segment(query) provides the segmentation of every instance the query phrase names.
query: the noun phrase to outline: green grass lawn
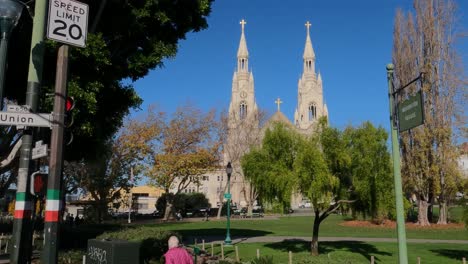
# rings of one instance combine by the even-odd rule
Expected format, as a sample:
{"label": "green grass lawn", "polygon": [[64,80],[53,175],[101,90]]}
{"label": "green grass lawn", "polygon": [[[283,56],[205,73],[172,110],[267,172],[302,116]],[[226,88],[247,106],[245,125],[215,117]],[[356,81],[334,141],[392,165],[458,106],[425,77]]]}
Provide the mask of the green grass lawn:
{"label": "green grass lawn", "polygon": [[[309,216],[299,217],[282,217],[277,220],[235,220],[231,221],[231,236],[235,237],[242,236],[312,236],[313,217]],[[396,238],[397,234],[395,229],[385,228],[350,227],[338,225],[344,221],[342,217],[338,215],[331,215],[320,225],[320,237],[369,237]],[[225,234],[226,225],[226,221],[211,221],[205,222],[200,220],[200,222],[189,222],[162,224],[154,224],[155,227],[159,227],[166,230],[171,230],[179,232],[182,236],[221,236]],[[435,229],[407,229],[407,238],[430,239],[439,239],[468,240],[468,231],[465,229],[449,229],[445,230]]]}
{"label": "green grass lawn", "polygon": [[[288,253],[290,250],[293,254],[293,263],[300,263],[304,260],[315,260],[319,263],[369,263],[372,255],[375,259],[375,263],[398,263],[398,251],[396,243],[372,243],[356,242],[352,243],[346,242],[323,242],[319,244],[321,256],[315,257],[309,256],[309,244],[305,242],[289,241],[288,242],[268,243],[244,243],[238,244],[239,254],[241,262],[255,259],[258,248],[261,256],[273,256],[274,263],[288,263]],[[421,257],[421,264],[440,264],[461,263],[463,257],[468,257],[468,249],[466,245],[438,244],[408,244],[408,259],[409,263],[417,263],[417,257]],[[225,257],[235,259],[235,251],[234,247],[224,247]],[[215,245],[214,250],[215,254],[220,255],[220,245]],[[206,249],[209,253],[211,248],[207,245]]]}

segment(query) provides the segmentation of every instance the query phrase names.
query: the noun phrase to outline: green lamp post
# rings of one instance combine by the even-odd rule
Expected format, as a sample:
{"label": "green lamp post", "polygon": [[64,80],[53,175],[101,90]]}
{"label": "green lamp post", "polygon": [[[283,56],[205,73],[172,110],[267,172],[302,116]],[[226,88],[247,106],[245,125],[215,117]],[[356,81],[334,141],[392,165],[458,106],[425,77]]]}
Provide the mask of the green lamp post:
{"label": "green lamp post", "polygon": [[8,40],[13,29],[17,24],[22,12],[23,6],[20,2],[13,0],[0,0],[0,112],[3,108],[3,90],[6,67],[7,48],[8,44]]}
{"label": "green lamp post", "polygon": [[227,193],[225,194],[225,198],[227,198],[227,230],[226,237],[224,243],[226,245],[231,245],[232,243],[232,241],[230,235],[230,204],[231,200],[230,185],[230,180],[232,172],[233,168],[232,170],[231,162],[228,162],[227,166],[226,167],[226,171],[228,179],[227,184]]}

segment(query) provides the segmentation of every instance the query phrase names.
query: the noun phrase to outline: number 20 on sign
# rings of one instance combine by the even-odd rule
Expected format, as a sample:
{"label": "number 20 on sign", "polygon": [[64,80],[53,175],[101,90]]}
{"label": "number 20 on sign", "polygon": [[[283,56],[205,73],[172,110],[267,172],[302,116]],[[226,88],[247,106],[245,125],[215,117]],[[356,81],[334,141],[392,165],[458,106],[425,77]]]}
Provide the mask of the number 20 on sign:
{"label": "number 20 on sign", "polygon": [[49,12],[47,32],[47,38],[64,43],[80,47],[85,47],[86,42],[88,15],[88,5],[77,1],[69,0],[49,0]]}

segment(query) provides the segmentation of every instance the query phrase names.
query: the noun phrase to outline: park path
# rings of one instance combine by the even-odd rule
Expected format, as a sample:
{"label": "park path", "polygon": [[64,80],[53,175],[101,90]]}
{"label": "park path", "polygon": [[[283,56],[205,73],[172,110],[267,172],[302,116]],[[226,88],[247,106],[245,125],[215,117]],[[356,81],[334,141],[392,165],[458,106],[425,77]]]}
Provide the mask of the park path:
{"label": "park path", "polygon": [[[283,236],[257,236],[255,237],[233,237],[232,240],[234,244],[241,243],[272,243],[288,241],[302,241],[311,242],[311,237]],[[355,237],[319,237],[319,241],[324,242],[352,241],[363,242],[392,242],[397,243],[397,238],[377,238]],[[468,244],[468,240],[453,240],[431,239],[407,239],[407,243],[430,243],[453,244]],[[203,236],[191,237],[189,236],[184,239],[184,241],[189,244],[194,243],[196,238],[198,244],[203,240],[207,243],[220,243],[224,242],[225,237],[217,236]]]}

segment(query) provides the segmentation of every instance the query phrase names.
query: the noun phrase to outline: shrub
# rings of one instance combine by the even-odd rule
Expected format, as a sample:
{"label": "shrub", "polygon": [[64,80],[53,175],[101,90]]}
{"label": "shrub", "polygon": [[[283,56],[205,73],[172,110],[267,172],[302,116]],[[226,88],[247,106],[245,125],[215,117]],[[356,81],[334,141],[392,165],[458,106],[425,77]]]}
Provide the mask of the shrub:
{"label": "shrub", "polygon": [[212,207],[206,197],[203,193],[190,193],[188,194],[184,193],[180,193],[176,195],[169,193],[164,193],[157,201],[156,206],[157,210],[164,213],[166,206],[167,196],[171,196],[173,199],[173,208],[174,212],[180,211],[184,213],[188,210],[192,211],[196,209]]}
{"label": "shrub", "polygon": [[273,261],[273,257],[271,256],[262,256],[262,257],[255,259],[251,261],[251,264],[271,264],[275,263]]}
{"label": "shrub", "polygon": [[178,236],[181,241],[180,236],[171,232],[159,229],[152,227],[138,226],[140,227],[129,228],[122,230],[114,232],[106,232],[96,238],[99,239],[114,239],[141,242],[141,256],[143,260],[147,263],[152,260],[160,260],[161,258],[167,250],[168,246],[167,242],[169,237],[172,235]]}

